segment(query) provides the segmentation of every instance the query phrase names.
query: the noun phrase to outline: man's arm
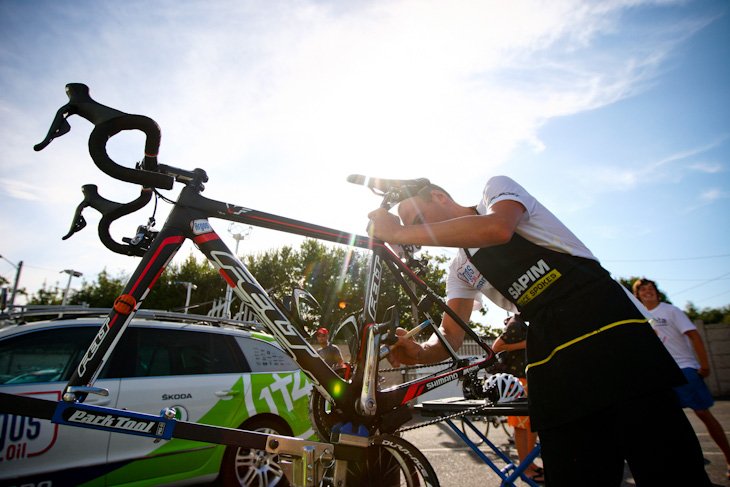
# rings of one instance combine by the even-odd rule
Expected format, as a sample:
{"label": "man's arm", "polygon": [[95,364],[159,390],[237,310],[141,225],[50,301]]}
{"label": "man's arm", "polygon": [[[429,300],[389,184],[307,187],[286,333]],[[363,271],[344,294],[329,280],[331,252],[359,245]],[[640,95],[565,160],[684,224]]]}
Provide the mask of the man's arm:
{"label": "man's arm", "polygon": [[500,336],[495,341],[492,347],[492,350],[497,353],[503,351],[512,351],[524,349],[526,348],[526,340],[514,343],[508,343],[504,341]]}
{"label": "man's arm", "polygon": [[[397,343],[391,346],[391,352],[389,359],[395,368],[403,364],[409,365],[418,364],[425,364],[438,362],[449,357],[448,353],[434,333],[427,343],[420,345],[411,338],[407,339],[399,338]],[[450,316],[444,313],[440,329],[446,340],[454,350],[458,350],[463,343],[465,332]],[[454,310],[463,321],[468,322],[473,308],[473,299],[456,298],[448,301],[447,305]],[[405,330],[399,329],[400,334],[405,334]]]}
{"label": "man's arm", "polygon": [[434,223],[426,223],[418,225],[401,225],[399,218],[383,209],[379,209],[369,214],[371,221],[369,229],[371,235],[389,243],[434,246],[458,247],[463,248],[478,248],[504,244],[510,240],[526,209],[521,203],[511,200],[505,200],[497,203],[491,207],[486,215],[465,216]]}
{"label": "man's arm", "polygon": [[705,346],[701,337],[697,330],[689,330],[684,333],[689,337],[693,344],[701,369],[697,372],[703,377],[708,377],[711,371]]}

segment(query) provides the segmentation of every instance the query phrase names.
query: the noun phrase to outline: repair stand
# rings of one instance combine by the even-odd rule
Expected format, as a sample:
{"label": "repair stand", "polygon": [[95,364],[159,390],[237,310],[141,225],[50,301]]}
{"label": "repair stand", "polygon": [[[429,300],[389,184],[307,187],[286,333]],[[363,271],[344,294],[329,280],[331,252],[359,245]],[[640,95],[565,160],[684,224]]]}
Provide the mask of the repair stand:
{"label": "repair stand", "polygon": [[[466,415],[459,418],[482,439],[506,465],[501,469],[470,439],[448,417],[444,421],[486,464],[500,476],[503,487],[514,487],[514,482],[519,478],[534,487],[540,486],[523,474],[525,470],[539,454],[540,450],[539,444],[533,449],[519,466],[515,466],[508,456],[496,446],[481,432],[472,424]],[[484,400],[467,400],[463,398],[449,398],[440,400],[428,401],[416,406],[423,416],[444,417],[478,407],[484,404]],[[498,404],[492,407],[484,408],[479,411],[479,415],[508,416],[528,416],[527,401],[516,401],[508,404]]]}

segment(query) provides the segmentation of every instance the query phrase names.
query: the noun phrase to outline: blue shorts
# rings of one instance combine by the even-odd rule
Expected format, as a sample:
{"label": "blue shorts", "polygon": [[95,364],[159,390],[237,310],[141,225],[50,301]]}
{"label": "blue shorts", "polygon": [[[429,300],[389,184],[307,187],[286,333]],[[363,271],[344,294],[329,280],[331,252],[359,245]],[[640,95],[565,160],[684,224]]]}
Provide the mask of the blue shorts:
{"label": "blue shorts", "polygon": [[689,384],[673,388],[682,408],[690,408],[696,411],[706,410],[714,405],[714,401],[703,379],[695,368],[683,368],[682,370]]}

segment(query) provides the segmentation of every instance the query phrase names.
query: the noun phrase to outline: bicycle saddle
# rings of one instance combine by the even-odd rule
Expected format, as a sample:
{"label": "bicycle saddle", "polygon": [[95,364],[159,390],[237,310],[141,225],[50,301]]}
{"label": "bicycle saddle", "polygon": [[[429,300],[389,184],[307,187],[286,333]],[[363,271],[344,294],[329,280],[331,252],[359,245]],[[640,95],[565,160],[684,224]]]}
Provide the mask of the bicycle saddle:
{"label": "bicycle saddle", "polygon": [[354,174],[347,177],[347,181],[351,183],[366,186],[375,192],[388,193],[398,193],[399,197],[398,202],[416,195],[422,189],[431,183],[425,178],[403,180],[391,179],[373,178],[362,175]]}

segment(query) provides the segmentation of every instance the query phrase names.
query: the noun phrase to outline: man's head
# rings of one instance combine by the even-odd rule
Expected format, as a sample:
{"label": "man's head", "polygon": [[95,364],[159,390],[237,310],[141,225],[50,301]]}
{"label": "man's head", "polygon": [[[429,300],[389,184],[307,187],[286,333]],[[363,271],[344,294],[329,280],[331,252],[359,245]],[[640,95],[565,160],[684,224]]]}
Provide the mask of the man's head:
{"label": "man's head", "polygon": [[635,297],[645,305],[657,303],[659,300],[658,290],[655,282],[646,278],[636,279],[633,285],[633,293]]}
{"label": "man's head", "polygon": [[444,189],[434,184],[429,184],[420,190],[416,195],[401,202],[398,207],[398,212],[403,225],[415,225],[425,223],[433,223],[446,220],[455,217],[454,210],[459,207]]}
{"label": "man's head", "polygon": [[328,340],[329,336],[328,330],[325,328],[319,328],[315,334],[315,336],[319,344],[324,347],[328,344]]}

